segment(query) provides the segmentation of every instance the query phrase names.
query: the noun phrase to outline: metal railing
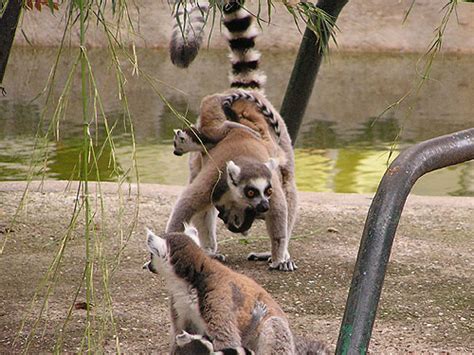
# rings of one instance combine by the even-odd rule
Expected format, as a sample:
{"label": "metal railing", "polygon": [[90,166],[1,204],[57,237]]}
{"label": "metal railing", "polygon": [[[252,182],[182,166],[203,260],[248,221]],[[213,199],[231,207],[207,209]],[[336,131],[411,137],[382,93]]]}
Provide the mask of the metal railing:
{"label": "metal railing", "polygon": [[412,187],[419,178],[428,172],[474,159],[474,128],[472,128],[419,143],[401,153],[390,166],[383,177],[370,207],[366,221],[355,266],[350,289],[341,326],[336,350],[336,354],[358,354],[367,352],[388,262],[394,237],[405,202]]}

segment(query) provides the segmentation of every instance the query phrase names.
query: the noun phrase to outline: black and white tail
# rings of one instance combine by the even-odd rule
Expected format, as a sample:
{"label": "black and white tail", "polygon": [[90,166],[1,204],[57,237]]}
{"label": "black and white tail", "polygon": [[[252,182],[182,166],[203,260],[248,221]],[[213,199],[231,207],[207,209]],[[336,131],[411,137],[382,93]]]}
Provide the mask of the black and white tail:
{"label": "black and white tail", "polygon": [[231,107],[233,103],[241,99],[254,102],[266,119],[270,127],[272,127],[278,139],[280,138],[281,129],[280,124],[276,116],[278,115],[272,106],[264,101],[255,96],[252,90],[257,90],[263,92],[263,88],[266,81],[266,76],[259,68],[261,53],[253,47],[255,47],[255,39],[261,33],[255,22],[254,16],[247,10],[243,6],[245,0],[230,0],[223,6],[223,23],[227,30],[226,34],[231,51],[230,58],[232,66],[232,70],[229,77],[231,87],[243,90],[237,90],[227,96],[223,101],[223,109],[228,118],[232,120],[238,120]]}
{"label": "black and white tail", "polygon": [[204,35],[204,28],[208,12],[209,6],[207,2],[200,3],[189,1],[177,1],[174,16],[174,24],[169,48],[170,52],[170,56],[172,63],[179,67],[184,68],[188,67],[198,54]]}
{"label": "black and white tail", "polygon": [[235,88],[250,89],[262,89],[267,77],[259,70],[260,52],[255,49],[255,39],[260,32],[254,21],[254,16],[247,10],[243,6],[244,0],[230,0],[223,6],[223,13],[224,15],[223,22],[227,30],[227,37],[231,51],[230,58],[232,66],[232,71],[230,75],[230,79],[231,87]]}
{"label": "black and white tail", "polygon": [[280,123],[277,117],[276,111],[269,103],[267,104],[262,100],[258,98],[255,94],[250,91],[242,90],[236,90],[223,99],[222,104],[223,110],[226,115],[230,120],[234,121],[238,121],[238,118],[236,114],[232,109],[232,105],[237,101],[242,99],[247,101],[254,102],[266,120],[269,125],[274,131],[278,139],[280,139],[281,132]]}

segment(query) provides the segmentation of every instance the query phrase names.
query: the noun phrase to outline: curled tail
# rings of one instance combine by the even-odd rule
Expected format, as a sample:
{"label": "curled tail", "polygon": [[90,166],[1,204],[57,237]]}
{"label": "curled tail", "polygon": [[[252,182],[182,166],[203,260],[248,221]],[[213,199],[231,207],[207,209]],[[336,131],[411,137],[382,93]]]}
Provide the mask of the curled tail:
{"label": "curled tail", "polygon": [[329,350],[326,345],[322,342],[317,340],[309,340],[305,338],[299,337],[295,337],[296,355],[328,355],[330,354]]}
{"label": "curled tail", "polygon": [[207,2],[200,4],[197,2],[191,5],[187,4],[183,6],[177,0],[174,18],[175,22],[173,29],[169,48],[170,52],[170,56],[172,63],[179,67],[184,68],[188,67],[197,55],[203,40],[204,34],[204,28],[209,6]]}
{"label": "curled tail", "polygon": [[279,141],[281,133],[280,123],[277,117],[278,114],[275,109],[271,105],[258,97],[253,93],[249,91],[241,90],[236,90],[225,97],[222,104],[223,110],[226,115],[229,119],[234,121],[238,121],[237,115],[232,109],[232,105],[237,101],[242,99],[251,102],[255,103],[257,107],[265,118],[269,126],[272,128],[276,135]]}
{"label": "curled tail", "polygon": [[231,87],[235,88],[252,89],[262,89],[267,77],[259,70],[260,52],[254,48],[255,44],[255,39],[260,32],[254,21],[254,16],[247,11],[243,6],[244,0],[230,0],[223,6],[223,23],[227,30],[227,37],[231,51],[230,58],[232,66],[232,70],[230,77]]}

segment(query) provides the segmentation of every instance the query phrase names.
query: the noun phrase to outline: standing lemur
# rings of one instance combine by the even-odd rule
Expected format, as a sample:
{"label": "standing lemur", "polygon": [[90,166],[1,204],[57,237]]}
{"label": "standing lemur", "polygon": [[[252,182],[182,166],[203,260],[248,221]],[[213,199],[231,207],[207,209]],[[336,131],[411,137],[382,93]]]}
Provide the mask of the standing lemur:
{"label": "standing lemur", "polygon": [[171,329],[171,355],[206,354],[244,354],[271,355],[307,355],[328,354],[327,348],[320,341],[294,336],[291,330],[285,313],[267,292],[253,280],[232,270],[210,257],[200,248],[198,232],[194,227],[186,225],[184,233],[166,233],[159,237],[148,230],[147,237],[147,245],[151,255],[151,260],[145,264],[144,268],[161,275],[164,279],[170,298],[172,324]]}
{"label": "standing lemur", "polygon": [[[216,227],[216,216],[220,217],[232,232],[246,232],[256,218],[264,219],[271,242],[271,253],[254,253],[249,255],[249,259],[269,260],[271,269],[294,271],[296,267],[288,252],[288,244],[295,221],[297,199],[294,175],[294,157],[290,138],[284,121],[260,90],[265,80],[265,75],[258,70],[260,54],[254,47],[258,32],[252,15],[243,6],[243,1],[229,0],[223,6],[224,24],[227,29],[232,61],[231,90],[204,98],[201,104],[200,117],[196,126],[189,130],[177,130],[175,138],[175,153],[182,154],[188,151],[194,151],[190,158],[190,182],[176,202],[166,228],[167,232],[183,231],[183,222],[192,222],[197,227],[202,245],[210,255],[217,256]],[[190,61],[184,49],[187,45],[173,35],[170,51],[174,62],[179,62],[186,67]],[[188,42],[203,37],[197,34],[189,37]],[[205,143],[206,153],[202,154],[202,145],[195,142]],[[195,17],[189,16],[189,27],[193,28],[192,21]],[[193,27],[197,30],[203,30],[201,24]]]}

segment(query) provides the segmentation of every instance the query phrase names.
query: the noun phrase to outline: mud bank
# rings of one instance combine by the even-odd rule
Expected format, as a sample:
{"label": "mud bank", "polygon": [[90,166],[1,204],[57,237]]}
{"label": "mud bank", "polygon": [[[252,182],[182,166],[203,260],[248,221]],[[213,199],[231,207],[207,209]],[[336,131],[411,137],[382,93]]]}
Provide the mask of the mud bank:
{"label": "mud bank", "polygon": [[[473,352],[474,348],[472,333],[472,308],[474,255],[474,198],[428,197],[411,196],[404,211],[393,248],[370,348],[375,353],[422,351]],[[334,348],[366,214],[371,201],[371,196],[321,193],[301,193],[297,223],[289,251],[300,267],[295,273],[269,272],[265,264],[245,261],[245,255],[252,250],[265,250],[270,246],[263,224],[257,223],[246,238],[230,234],[219,225],[220,250],[228,257],[228,266],[254,278],[274,296],[288,314],[295,333],[321,338]],[[0,353],[19,352],[26,331],[16,345],[11,346],[22,319],[29,307],[35,287],[50,264],[64,234],[72,214],[77,192],[75,186],[66,187],[66,183],[47,181],[40,191],[36,182],[31,186],[27,202],[8,236],[4,252],[0,259],[2,297],[0,301]],[[166,353],[169,331],[168,299],[161,280],[140,268],[148,256],[144,243],[144,226],[163,232],[172,205],[181,188],[156,185],[140,185],[138,219],[122,256],[122,260],[110,281],[114,310],[122,351],[128,353]],[[67,245],[58,281],[40,325],[39,337],[35,338],[30,352],[48,352],[53,349],[57,327],[61,325],[70,306],[84,267],[84,241],[81,225],[80,220]],[[119,190],[115,184],[103,184],[100,193],[105,203],[102,215],[99,208],[94,220],[107,254],[116,253],[121,244],[120,224],[128,231],[136,212],[137,186],[125,186]],[[0,234],[2,243],[9,221],[13,218],[26,184],[2,182],[0,186]],[[73,310],[72,318],[64,333],[64,349],[73,352],[78,350],[85,323],[85,310]],[[106,349],[113,351],[115,340],[110,336],[105,339]],[[32,307],[33,315],[39,311],[39,302]],[[80,290],[78,301],[84,301],[84,291]],[[32,326],[29,320],[25,330]]]}

